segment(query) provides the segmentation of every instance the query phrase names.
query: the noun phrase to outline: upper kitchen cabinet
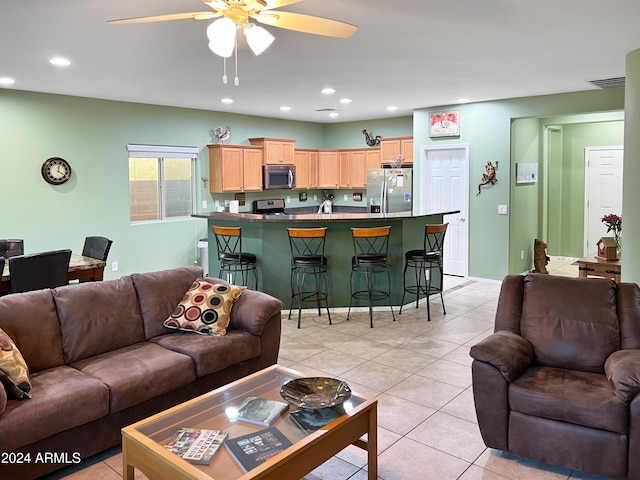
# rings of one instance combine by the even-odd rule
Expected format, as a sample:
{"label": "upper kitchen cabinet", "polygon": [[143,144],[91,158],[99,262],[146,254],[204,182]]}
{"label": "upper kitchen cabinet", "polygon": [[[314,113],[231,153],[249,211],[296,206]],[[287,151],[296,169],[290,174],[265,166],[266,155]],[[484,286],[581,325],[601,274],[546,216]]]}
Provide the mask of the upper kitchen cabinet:
{"label": "upper kitchen cabinet", "polygon": [[339,155],[339,151],[335,150],[336,151],[320,151],[318,158],[318,188],[335,189],[339,188],[340,164]]}
{"label": "upper kitchen cabinet", "polygon": [[264,164],[281,164],[290,165],[294,164],[295,139],[267,138],[249,138],[251,145],[261,147],[263,148],[263,160]]}
{"label": "upper kitchen cabinet", "polygon": [[296,167],[296,189],[318,188],[318,149],[295,149],[294,164]]}
{"label": "upper kitchen cabinet", "polygon": [[210,191],[216,193],[229,192],[262,191],[262,175],[263,153],[262,148],[249,146],[216,144],[208,145],[209,153]]}
{"label": "upper kitchen cabinet", "polygon": [[340,163],[339,178],[339,187],[353,189],[366,187],[367,169],[367,155],[369,152],[365,149],[344,149],[339,152]]}
{"label": "upper kitchen cabinet", "polygon": [[380,146],[381,162],[383,165],[391,163],[400,155],[403,155],[402,165],[413,164],[413,137],[409,136],[404,137],[392,137],[382,138],[380,141]]}

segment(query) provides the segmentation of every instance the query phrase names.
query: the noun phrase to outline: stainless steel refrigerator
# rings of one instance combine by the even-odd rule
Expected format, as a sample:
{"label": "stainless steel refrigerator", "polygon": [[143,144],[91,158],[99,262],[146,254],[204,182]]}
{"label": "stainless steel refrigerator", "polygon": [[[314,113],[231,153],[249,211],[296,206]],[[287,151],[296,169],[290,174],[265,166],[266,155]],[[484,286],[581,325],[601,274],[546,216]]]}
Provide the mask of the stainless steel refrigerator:
{"label": "stainless steel refrigerator", "polygon": [[379,169],[369,169],[367,181],[367,199],[370,213],[386,213],[411,212],[412,208],[412,168],[381,168]]}

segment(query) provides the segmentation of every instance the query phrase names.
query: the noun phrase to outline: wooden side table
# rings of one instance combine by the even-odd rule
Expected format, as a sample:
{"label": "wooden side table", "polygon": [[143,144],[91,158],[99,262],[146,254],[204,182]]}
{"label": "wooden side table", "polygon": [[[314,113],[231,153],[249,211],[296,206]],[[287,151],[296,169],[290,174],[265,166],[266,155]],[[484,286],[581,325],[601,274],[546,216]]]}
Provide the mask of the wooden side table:
{"label": "wooden side table", "polygon": [[588,256],[578,260],[579,272],[579,277],[601,277],[613,279],[616,283],[620,283],[621,279],[621,266],[620,259],[616,260],[604,260],[594,256]]}

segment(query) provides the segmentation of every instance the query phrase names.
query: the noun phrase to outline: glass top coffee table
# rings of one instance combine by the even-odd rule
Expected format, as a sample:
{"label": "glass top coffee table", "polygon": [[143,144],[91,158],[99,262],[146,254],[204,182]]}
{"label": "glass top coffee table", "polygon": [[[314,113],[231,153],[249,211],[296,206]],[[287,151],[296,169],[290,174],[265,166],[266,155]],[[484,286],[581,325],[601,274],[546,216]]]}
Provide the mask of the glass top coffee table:
{"label": "glass top coffee table", "polygon": [[225,409],[239,405],[248,395],[281,401],[280,388],[292,379],[306,377],[302,373],[277,365],[275,365],[122,429],[123,472],[125,480],[134,480],[135,469],[139,469],[151,480],[199,479],[232,480],[264,479],[281,480],[298,480],[352,443],[368,452],[368,480],[377,480],[377,400],[354,392],[351,396],[339,409],[342,415],[327,425],[309,434],[297,426],[289,414],[298,408],[292,405],[285,413],[272,424],[292,442],[291,446],[246,473],[225,446],[220,448],[209,465],[193,465],[163,447],[179,428],[194,428],[229,431],[228,440],[268,428],[227,417]]}

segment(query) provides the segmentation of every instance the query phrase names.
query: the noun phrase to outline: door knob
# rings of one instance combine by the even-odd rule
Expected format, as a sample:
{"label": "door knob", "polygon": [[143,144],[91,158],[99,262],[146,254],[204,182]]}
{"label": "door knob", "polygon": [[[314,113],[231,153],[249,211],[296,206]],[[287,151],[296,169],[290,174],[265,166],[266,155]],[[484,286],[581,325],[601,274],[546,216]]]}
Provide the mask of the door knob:
{"label": "door knob", "polygon": [[463,222],[463,224],[466,220],[464,217],[462,218],[460,218],[460,222]]}

